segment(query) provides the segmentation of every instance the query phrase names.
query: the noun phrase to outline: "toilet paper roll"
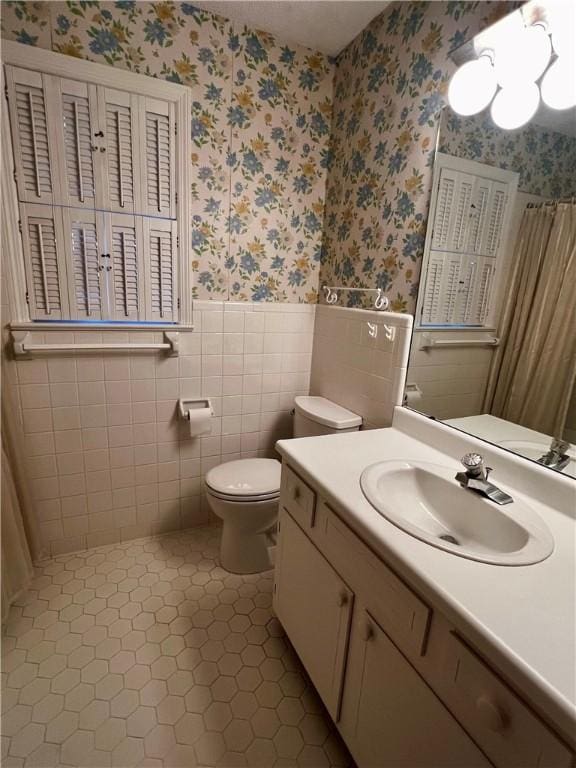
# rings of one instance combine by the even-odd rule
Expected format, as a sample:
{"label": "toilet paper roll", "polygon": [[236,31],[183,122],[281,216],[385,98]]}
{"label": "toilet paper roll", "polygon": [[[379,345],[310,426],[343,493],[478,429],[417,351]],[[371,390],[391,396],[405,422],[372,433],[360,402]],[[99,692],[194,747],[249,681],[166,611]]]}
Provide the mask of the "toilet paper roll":
{"label": "toilet paper roll", "polygon": [[405,391],[404,404],[408,406],[417,410],[421,407],[422,396],[422,392],[419,387],[415,384],[407,384]]}
{"label": "toilet paper roll", "polygon": [[207,407],[202,408],[190,409],[188,413],[190,436],[195,437],[203,435],[210,434],[212,430],[211,418],[212,414],[211,408]]}

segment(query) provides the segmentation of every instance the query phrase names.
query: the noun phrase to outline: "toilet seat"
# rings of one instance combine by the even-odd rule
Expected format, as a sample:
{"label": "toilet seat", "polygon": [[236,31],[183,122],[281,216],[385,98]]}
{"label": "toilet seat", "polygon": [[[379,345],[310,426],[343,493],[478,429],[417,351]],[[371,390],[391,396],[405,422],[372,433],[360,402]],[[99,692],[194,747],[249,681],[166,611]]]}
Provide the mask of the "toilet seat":
{"label": "toilet seat", "polygon": [[216,466],[207,473],[205,480],[208,494],[223,500],[234,502],[254,502],[278,499],[280,491],[281,463],[274,459],[241,459]]}

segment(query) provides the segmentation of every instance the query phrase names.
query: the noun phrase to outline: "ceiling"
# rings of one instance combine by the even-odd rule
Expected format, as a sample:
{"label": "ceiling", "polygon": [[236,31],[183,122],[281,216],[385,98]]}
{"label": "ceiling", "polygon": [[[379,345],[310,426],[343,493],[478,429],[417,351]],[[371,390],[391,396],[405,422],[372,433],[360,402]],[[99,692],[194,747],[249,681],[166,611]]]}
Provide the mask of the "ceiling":
{"label": "ceiling", "polygon": [[367,25],[376,16],[389,4],[391,0],[213,0],[199,0],[193,4],[199,7],[253,28],[263,30],[278,36],[281,41],[304,46],[334,56],[341,52]]}

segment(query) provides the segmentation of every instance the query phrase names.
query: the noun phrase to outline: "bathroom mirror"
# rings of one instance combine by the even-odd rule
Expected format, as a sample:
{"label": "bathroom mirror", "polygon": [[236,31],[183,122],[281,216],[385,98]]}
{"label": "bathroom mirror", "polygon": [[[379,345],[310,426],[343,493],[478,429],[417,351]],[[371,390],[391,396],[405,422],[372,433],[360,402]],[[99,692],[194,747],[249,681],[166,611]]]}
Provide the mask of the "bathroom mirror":
{"label": "bathroom mirror", "polygon": [[404,404],[464,431],[576,478],[576,109],[557,111],[541,106],[531,121],[518,130],[502,130],[493,122],[488,109],[473,117],[462,117],[446,107],[441,114],[435,159],[434,180]]}

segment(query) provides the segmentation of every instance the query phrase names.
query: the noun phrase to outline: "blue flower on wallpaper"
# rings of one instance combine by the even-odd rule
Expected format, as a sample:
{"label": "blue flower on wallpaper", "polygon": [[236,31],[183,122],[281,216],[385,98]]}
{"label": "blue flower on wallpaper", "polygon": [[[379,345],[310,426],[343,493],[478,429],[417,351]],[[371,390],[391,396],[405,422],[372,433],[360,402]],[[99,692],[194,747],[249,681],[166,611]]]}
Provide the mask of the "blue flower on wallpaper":
{"label": "blue flower on wallpaper", "polygon": [[370,69],[367,84],[367,89],[371,92],[378,91],[385,81],[386,75],[386,68],[383,62],[379,62]]}
{"label": "blue flower on wallpaper", "polygon": [[280,91],[275,81],[271,79],[260,80],[260,88],[258,94],[260,99],[267,101],[276,99],[280,95]]}
{"label": "blue flower on wallpaper", "polygon": [[242,164],[244,169],[249,173],[253,175],[263,172],[263,166],[262,164],[252,149],[244,152],[243,157]]}
{"label": "blue flower on wallpaper", "polygon": [[275,171],[280,174],[284,174],[288,172],[290,166],[289,161],[282,157],[279,157],[275,165]]}
{"label": "blue flower on wallpaper", "polygon": [[244,127],[248,121],[248,118],[243,108],[239,106],[235,106],[228,109],[228,120],[231,126],[235,127],[240,128]]}
{"label": "blue flower on wallpaper", "polygon": [[424,80],[432,74],[433,70],[432,62],[423,54],[419,53],[416,57],[412,69],[412,80],[421,86]]}
{"label": "blue flower on wallpaper", "polygon": [[115,37],[113,33],[106,29],[101,29],[99,30],[89,30],[88,34],[92,37],[92,39],[89,45],[91,51],[96,54],[103,54],[117,50],[119,46],[117,38]]}
{"label": "blue flower on wallpaper", "polygon": [[402,251],[402,255],[413,260],[421,253],[424,247],[425,235],[414,232],[406,236],[405,235]]}
{"label": "blue flower on wallpaper", "polygon": [[246,37],[245,46],[245,52],[248,57],[254,60],[255,63],[263,62],[268,60],[266,49],[262,45],[259,38],[256,34],[250,34]]}
{"label": "blue flower on wallpaper", "polygon": [[276,256],[272,259],[270,264],[270,268],[275,271],[279,271],[283,269],[286,261],[284,257]]}
{"label": "blue flower on wallpaper", "polygon": [[207,135],[207,129],[205,124],[200,120],[194,117],[191,121],[191,136],[193,140],[201,138]]}
{"label": "blue flower on wallpaper", "polygon": [[280,61],[284,64],[291,65],[294,63],[295,57],[295,52],[286,46],[282,48],[280,57]]}
{"label": "blue flower on wallpaper", "polygon": [[305,90],[311,91],[316,87],[317,83],[317,79],[316,75],[310,68],[300,71],[299,82],[300,86]]}
{"label": "blue flower on wallpaper", "polygon": [[151,20],[147,19],[144,23],[145,41],[152,43],[156,43],[162,46],[167,38],[167,30],[159,19]]}
{"label": "blue flower on wallpaper", "polygon": [[[115,7],[123,11],[131,11],[135,9],[136,4],[135,0],[117,0],[115,3]],[[184,6],[187,6],[189,4],[183,3],[181,7],[184,13],[186,13]]]}
{"label": "blue flower on wallpaper", "polygon": [[58,29],[60,32],[65,33],[70,29],[71,23],[69,19],[65,15],[60,14],[57,18],[56,22],[57,22]]}
{"label": "blue flower on wallpaper", "polygon": [[204,211],[210,214],[215,214],[219,213],[222,206],[222,201],[212,197],[207,199],[205,204]]}
{"label": "blue flower on wallpaper", "polygon": [[201,248],[206,245],[207,240],[206,236],[202,232],[195,228],[192,232],[192,248]]}
{"label": "blue flower on wallpaper", "polygon": [[271,290],[268,285],[258,285],[252,289],[252,301],[265,301],[269,300],[274,297]]}
{"label": "blue flower on wallpaper", "polygon": [[266,208],[270,206],[276,202],[276,197],[270,189],[266,187],[258,187],[256,191],[255,202],[258,207]]}
{"label": "blue flower on wallpaper", "polygon": [[421,111],[418,121],[419,126],[427,123],[440,112],[444,105],[444,97],[437,91],[432,93],[426,98],[423,99],[422,104],[419,108]]}
{"label": "blue flower on wallpaper", "polygon": [[239,35],[234,33],[230,32],[228,39],[228,49],[233,52],[239,51],[240,47],[240,39]]}
{"label": "blue flower on wallpaper", "polygon": [[251,254],[247,252],[242,252],[240,259],[240,266],[249,274],[253,274],[259,269],[259,265],[257,260]]}

